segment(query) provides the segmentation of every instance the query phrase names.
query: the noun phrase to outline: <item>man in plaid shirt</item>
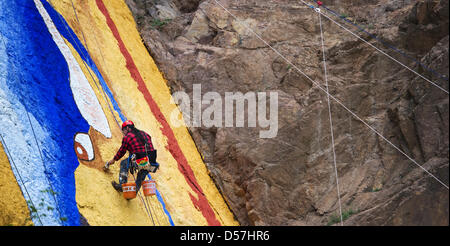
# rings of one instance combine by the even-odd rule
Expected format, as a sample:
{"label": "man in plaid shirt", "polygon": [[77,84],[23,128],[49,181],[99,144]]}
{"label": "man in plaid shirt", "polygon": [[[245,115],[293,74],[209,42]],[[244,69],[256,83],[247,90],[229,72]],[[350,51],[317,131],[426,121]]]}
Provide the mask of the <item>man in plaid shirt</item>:
{"label": "man in plaid shirt", "polygon": [[[130,160],[133,154],[136,160],[138,160],[147,156],[150,163],[156,163],[156,151],[153,146],[150,135],[146,133],[135,128],[133,122],[127,119],[122,125],[122,131],[124,135],[122,142],[122,144],[120,148],[112,160],[108,161],[104,167],[105,171],[113,164],[124,156],[127,151],[131,152],[130,153],[130,157],[121,161],[120,167],[119,180],[119,185],[114,180],[112,183],[113,187],[118,191],[122,191],[122,187],[121,185],[127,182],[128,174],[129,169],[133,175],[135,167],[136,168]],[[136,179],[136,192],[139,191],[141,185],[149,171],[148,169],[141,169],[138,173]]]}
{"label": "man in plaid shirt", "polygon": [[151,140],[151,138],[147,133],[143,132],[142,133],[145,143],[149,143],[146,151],[145,145],[144,145],[137,140],[137,135],[132,132],[126,128],[127,133],[125,133],[125,135],[122,141],[122,144],[116,155],[114,156],[113,160],[116,161],[120,160],[125,154],[127,150],[131,153],[129,154],[144,153],[144,154],[148,151],[154,151],[153,146]]}

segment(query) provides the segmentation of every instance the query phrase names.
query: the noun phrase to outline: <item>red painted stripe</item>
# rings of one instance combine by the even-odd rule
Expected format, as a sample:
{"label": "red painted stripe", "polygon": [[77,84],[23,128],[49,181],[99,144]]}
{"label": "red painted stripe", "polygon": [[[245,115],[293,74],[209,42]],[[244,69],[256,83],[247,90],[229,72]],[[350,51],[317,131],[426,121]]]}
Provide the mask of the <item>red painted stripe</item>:
{"label": "red painted stripe", "polygon": [[193,203],[196,208],[199,209],[207,221],[208,225],[212,225],[216,226],[220,224],[215,215],[199,184],[198,184],[193,172],[186,158],[182,152],[180,147],[170,126],[154,100],[145,84],[143,79],[129,52],[126,48],[122,39],[121,38],[117,28],[104,4],[102,0],[95,0],[99,9],[105,17],[108,25],[118,43],[118,45],[122,54],[126,60],[126,66],[130,73],[133,79],[137,82],[139,91],[142,93],[153,114],[160,123],[162,133],[167,137],[168,141],[166,148],[172,155],[177,162],[179,170],[184,176],[187,182],[195,193],[197,193],[198,199],[191,195],[190,196]]}

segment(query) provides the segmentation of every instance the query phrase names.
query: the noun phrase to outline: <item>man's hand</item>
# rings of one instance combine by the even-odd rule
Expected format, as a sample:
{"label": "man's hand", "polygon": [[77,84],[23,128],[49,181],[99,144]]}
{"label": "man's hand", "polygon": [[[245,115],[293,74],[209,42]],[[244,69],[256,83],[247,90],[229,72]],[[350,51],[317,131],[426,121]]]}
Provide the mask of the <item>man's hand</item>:
{"label": "man's hand", "polygon": [[107,162],[106,163],[104,167],[103,168],[104,171],[108,171],[109,170],[109,166],[115,163],[115,160],[113,159]]}

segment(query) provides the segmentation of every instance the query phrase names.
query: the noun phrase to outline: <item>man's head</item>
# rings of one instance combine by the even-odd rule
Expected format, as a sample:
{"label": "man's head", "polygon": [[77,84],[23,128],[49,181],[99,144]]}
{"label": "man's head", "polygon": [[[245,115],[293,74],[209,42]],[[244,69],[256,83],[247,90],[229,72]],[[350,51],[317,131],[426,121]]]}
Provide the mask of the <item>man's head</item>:
{"label": "man's head", "polygon": [[122,131],[125,136],[128,132],[130,132],[133,127],[134,127],[134,123],[130,120],[125,121],[122,125]]}

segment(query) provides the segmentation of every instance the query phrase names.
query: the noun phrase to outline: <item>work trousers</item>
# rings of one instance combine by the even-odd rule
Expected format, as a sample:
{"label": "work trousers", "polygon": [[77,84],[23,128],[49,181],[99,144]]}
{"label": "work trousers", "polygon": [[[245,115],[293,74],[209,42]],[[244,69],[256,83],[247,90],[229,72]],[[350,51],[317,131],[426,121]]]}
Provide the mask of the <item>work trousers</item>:
{"label": "work trousers", "polygon": [[[131,158],[127,158],[127,159],[122,160],[120,164],[119,183],[122,184],[127,183],[128,176],[128,172],[131,167],[132,163],[131,162]],[[136,192],[138,192],[140,188],[142,183],[145,179],[146,175],[150,172],[149,171],[142,169],[137,174],[135,184],[136,182]]]}

